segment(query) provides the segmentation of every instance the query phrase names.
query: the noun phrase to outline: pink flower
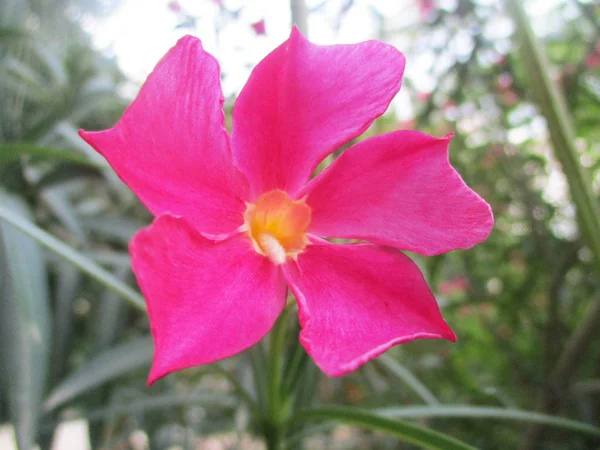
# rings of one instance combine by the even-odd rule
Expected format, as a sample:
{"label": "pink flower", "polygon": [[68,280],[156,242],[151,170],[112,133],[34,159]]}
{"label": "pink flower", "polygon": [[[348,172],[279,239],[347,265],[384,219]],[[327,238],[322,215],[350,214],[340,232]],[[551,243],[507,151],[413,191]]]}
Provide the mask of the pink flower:
{"label": "pink flower", "polygon": [[429,100],[431,97],[431,92],[420,91],[416,93],[415,98],[419,101],[425,102]]}
{"label": "pink flower", "polygon": [[594,69],[598,67],[600,67],[600,53],[591,52],[586,58],[585,61],[585,66],[590,69]]}
{"label": "pink flower", "polygon": [[510,89],[509,89],[502,94],[502,99],[507,106],[511,107],[515,105],[519,102],[520,98],[516,92]]}
{"label": "pink flower", "polygon": [[499,75],[497,81],[497,90],[500,91],[504,91],[510,88],[513,84],[513,78],[511,74],[506,72]]}
{"label": "pink flower", "polygon": [[398,121],[397,125],[397,129],[400,130],[409,130],[414,129],[416,125],[416,121],[413,117],[409,119],[401,121]]}
{"label": "pink flower", "polygon": [[447,109],[453,110],[457,108],[456,102],[455,102],[451,99],[447,99],[442,106],[443,111],[444,110],[449,110]]}
{"label": "pink flower", "polygon": [[498,53],[495,57],[495,58],[493,63],[498,66],[501,66],[505,64],[506,62],[506,55]]}
{"label": "pink flower", "polygon": [[[472,246],[486,238],[494,222],[488,205],[466,185],[448,162],[449,136],[439,139],[414,131],[398,131],[364,140],[346,150],[329,168],[311,180],[315,167],[331,152],[364,132],[385,110],[400,88],[405,59],[395,48],[374,40],[354,45],[317,46],[309,42],[294,28],[289,39],[273,51],[255,68],[235,104],[231,138],[225,128],[218,61],[204,51],[198,38],[183,37],[158,64],[134,101],[114,128],[100,132],[80,132],[81,137],[99,151],[156,217],[152,225],[138,233],[131,242],[132,265],[147,302],[155,349],[149,383],[171,372],[227,358],[257,343],[271,328],[284,307],[288,286],[298,301],[302,345],[324,372],[331,376],[343,376],[397,344],[421,338],[441,338],[455,340],[417,266],[396,248],[431,255]],[[321,237],[361,239],[372,242],[349,245],[334,244]]]}
{"label": "pink flower", "polygon": [[177,13],[180,12],[181,12],[181,5],[176,1],[170,1],[168,4],[168,8],[172,11]]}
{"label": "pink flower", "polygon": [[266,33],[266,28],[264,19],[261,19],[261,20],[255,23],[251,24],[251,26],[256,34],[259,35],[265,35]]}
{"label": "pink flower", "polygon": [[456,293],[463,293],[467,291],[469,284],[468,280],[464,277],[455,277],[454,279],[446,280],[440,282],[439,289],[440,293],[444,295],[448,295]]}
{"label": "pink flower", "polygon": [[434,11],[436,9],[435,0],[418,0],[421,18],[426,21],[431,15]]}

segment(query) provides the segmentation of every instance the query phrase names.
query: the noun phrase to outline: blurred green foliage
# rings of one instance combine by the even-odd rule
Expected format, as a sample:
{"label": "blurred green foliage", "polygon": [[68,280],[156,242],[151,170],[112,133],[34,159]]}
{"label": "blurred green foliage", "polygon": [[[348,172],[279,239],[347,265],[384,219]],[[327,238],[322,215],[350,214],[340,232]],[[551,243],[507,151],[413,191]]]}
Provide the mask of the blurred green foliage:
{"label": "blurred green foliage", "polygon": [[[366,136],[408,126],[437,135],[455,132],[450,159],[461,175],[493,208],[497,224],[487,242],[473,249],[427,258],[411,255],[420,265],[459,341],[455,344],[426,341],[401,345],[353,374],[340,379],[326,379],[297,344],[298,325],[293,317],[283,319],[290,328],[284,343],[281,397],[293,420],[287,430],[290,448],[412,448],[383,433],[412,433],[410,426],[364,410],[308,409],[313,404],[388,408],[388,417],[419,420],[420,424],[484,449],[592,449],[600,444],[584,425],[597,425],[600,409],[600,279],[593,256],[582,235],[560,165],[554,158],[546,126],[537,104],[511,20],[498,2],[461,0],[428,10],[420,22],[399,30],[373,6],[382,39],[392,42],[400,35],[412,37],[405,53],[429,58],[428,75],[436,81],[433,91],[422,93],[409,70],[404,84],[415,105],[415,119],[399,122],[392,112],[380,118]],[[115,280],[104,284],[40,245],[44,238],[33,239],[0,220],[0,420],[14,423],[20,448],[49,447],[55,427],[64,419],[87,417],[92,448],[137,448],[131,436],[148,436],[150,448],[193,447],[201,437],[220,435],[222,441],[240,439],[242,449],[257,444],[248,437],[268,433],[267,406],[269,354],[265,343],[222,363],[177,373],[148,388],[144,384],[152,352],[146,315],[118,297],[119,283],[134,286],[127,250],[128,240],[152,218],[106,163],[77,136],[77,128],[104,129],[115,124],[127,103],[118,93],[126,81],[115,62],[95,50],[75,19],[82,14],[101,14],[111,9],[111,2],[2,0],[0,10],[0,207],[39,226],[72,247],[85,264],[100,266],[113,274]],[[577,136],[574,144],[597,201],[600,184],[600,68],[589,57],[600,50],[600,7],[589,2],[565,0],[548,9],[533,22],[550,60],[550,75],[565,97]],[[551,414],[575,421],[542,428],[539,417],[516,414],[515,409]],[[362,424],[374,432],[335,428],[326,418]],[[340,11],[340,22],[355,2],[349,1]],[[430,409],[417,411],[401,407],[426,404]],[[441,405],[470,405],[471,409],[445,409]],[[493,414],[476,406],[495,407]]]}

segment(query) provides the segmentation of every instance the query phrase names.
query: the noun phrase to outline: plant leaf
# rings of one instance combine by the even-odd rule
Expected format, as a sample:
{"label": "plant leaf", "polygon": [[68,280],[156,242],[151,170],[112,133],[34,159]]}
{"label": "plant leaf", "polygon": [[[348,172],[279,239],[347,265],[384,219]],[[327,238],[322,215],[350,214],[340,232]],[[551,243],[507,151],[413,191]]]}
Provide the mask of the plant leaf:
{"label": "plant leaf", "polygon": [[[126,327],[127,307],[113,291],[106,289],[99,298],[98,313],[99,317],[97,321],[96,340],[96,346],[98,350],[105,350],[115,343]],[[125,281],[131,272],[129,267],[123,267],[116,270],[119,279]]]}
{"label": "plant leaf", "polygon": [[55,185],[64,183],[78,178],[97,177],[101,177],[102,175],[98,168],[94,166],[84,165],[68,162],[59,164],[54,168],[45,173],[39,180],[36,185],[37,189],[42,189],[55,186]]}
{"label": "plant leaf", "polygon": [[29,33],[28,33],[22,29],[18,28],[4,27],[0,27],[0,42],[5,43],[10,41],[17,40],[30,37]]}
{"label": "plant leaf", "polygon": [[86,246],[89,244],[87,237],[77,215],[74,210],[71,204],[66,191],[60,187],[53,188],[44,190],[40,195],[45,204],[51,211],[55,217],[59,219],[63,226],[76,237],[78,242]]}
{"label": "plant leaf", "polygon": [[149,366],[151,362],[153,353],[153,343],[150,335],[133,339],[125,343],[105,351],[88,361],[73,373],[65,378],[50,394],[44,404],[44,410],[48,412],[62,405],[76,397],[112,380],[124,375],[141,367]]}
{"label": "plant leaf", "polygon": [[145,224],[134,219],[108,215],[106,216],[82,217],[81,221],[84,227],[93,232],[96,233],[104,238],[127,245],[133,237]]}
{"label": "plant leaf", "polygon": [[82,274],[75,266],[63,261],[59,261],[54,265],[56,279],[54,295],[55,302],[54,305],[53,351],[52,355],[51,376],[50,380],[53,385],[59,381],[64,375],[66,371],[68,357],[73,341],[74,319],[73,308],[73,304],[80,291],[82,283]]}
{"label": "plant leaf", "polygon": [[196,405],[210,405],[211,407],[234,408],[237,403],[237,399],[233,396],[220,392],[198,391],[183,395],[178,395],[170,394],[142,399],[126,405],[117,405],[97,410],[91,411],[84,416],[86,420],[90,421],[107,419],[111,417],[135,413],[145,412],[157,409],[163,409],[179,406]]}
{"label": "plant leaf", "polygon": [[25,220],[8,209],[0,206],[0,219],[11,224],[38,242],[43,246],[59,255],[76,266],[81,270],[112,290],[119,295],[133,306],[141,310],[145,310],[145,302],[143,298],[140,294],[98,265],[74,249],[38,227],[29,221]]}
{"label": "plant leaf", "polygon": [[107,168],[106,164],[91,160],[74,152],[46,146],[40,146],[36,144],[28,142],[11,142],[3,145],[0,149],[0,162],[4,163],[18,160],[21,156],[26,155],[49,160],[62,161],[73,163],[89,167],[102,168]]}
{"label": "plant leaf", "polygon": [[436,405],[440,403],[430,390],[411,372],[388,355],[381,355],[376,361],[377,364],[382,366],[390,373],[401,380],[412,390],[426,403],[432,405]]}
{"label": "plant leaf", "polygon": [[[9,414],[14,425],[19,448],[25,450],[32,448],[36,442],[38,427],[38,417],[44,393],[49,361],[51,323],[47,277],[43,253],[37,242],[7,223],[0,223],[0,298],[2,306],[0,317],[0,348],[2,356],[3,369],[0,373],[4,378],[3,383],[8,392]],[[16,197],[0,191],[0,205],[10,208],[15,216],[31,217],[27,206]]]}
{"label": "plant leaf", "polygon": [[372,430],[376,430],[400,438],[402,441],[418,445],[424,448],[435,450],[473,450],[473,447],[445,434],[426,428],[405,422],[388,418],[375,412],[363,409],[343,406],[332,406],[301,410],[293,416],[289,423],[296,423],[300,421],[319,420],[330,420],[360,426]]}
{"label": "plant leaf", "polygon": [[506,420],[510,421],[536,423],[574,431],[595,436],[600,436],[600,428],[581,422],[554,416],[539,413],[513,409],[490,407],[483,407],[464,405],[442,405],[444,406],[426,407],[419,407],[384,408],[376,410],[387,417],[418,418],[438,417],[453,418],[490,419]]}

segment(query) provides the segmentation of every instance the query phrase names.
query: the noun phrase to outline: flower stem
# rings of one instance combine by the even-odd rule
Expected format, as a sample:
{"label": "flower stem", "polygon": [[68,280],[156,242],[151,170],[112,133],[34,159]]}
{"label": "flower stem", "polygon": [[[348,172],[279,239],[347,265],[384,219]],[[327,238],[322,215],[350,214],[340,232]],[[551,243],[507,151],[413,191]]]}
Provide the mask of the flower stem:
{"label": "flower stem", "polygon": [[[571,197],[576,208],[580,231],[594,257],[596,270],[600,274],[600,208],[594,195],[588,175],[579,162],[579,158],[575,145],[575,129],[564,99],[560,91],[551,80],[547,56],[534,34],[521,0],[507,0],[507,6],[521,39],[522,60],[530,77],[531,87],[541,112],[546,119],[554,156],[559,160],[567,180]],[[546,413],[550,412],[560,404],[555,393],[565,391],[579,354],[587,343],[587,331],[596,325],[600,314],[596,314],[600,309],[597,298],[590,307],[591,314],[580,324],[548,380],[547,385],[543,391],[538,411]],[[522,448],[531,449],[538,447],[544,431],[539,424],[532,424],[527,431]]]}
{"label": "flower stem", "polygon": [[522,60],[526,67],[530,78],[530,85],[541,112],[546,120],[554,155],[561,164],[567,180],[571,197],[576,207],[580,230],[594,256],[596,268],[600,273],[600,209],[593,193],[588,175],[580,164],[578,154],[575,145],[575,130],[563,96],[551,79],[547,57],[534,34],[523,6],[522,0],[507,0],[507,5],[521,39]]}
{"label": "flower stem", "polygon": [[294,303],[289,303],[284,309],[274,326],[269,337],[270,341],[269,370],[268,397],[267,415],[264,432],[268,450],[279,450],[283,448],[287,415],[285,404],[283,397],[283,355],[285,348],[285,341],[287,326],[287,318],[290,310],[294,307]]}

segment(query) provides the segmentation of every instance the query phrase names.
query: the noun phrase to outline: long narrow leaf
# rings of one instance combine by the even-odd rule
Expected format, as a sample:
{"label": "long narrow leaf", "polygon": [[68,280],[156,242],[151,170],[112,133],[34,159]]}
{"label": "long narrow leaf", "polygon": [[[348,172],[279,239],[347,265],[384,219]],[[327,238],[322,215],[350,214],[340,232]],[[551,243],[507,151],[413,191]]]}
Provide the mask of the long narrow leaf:
{"label": "long narrow leaf", "polygon": [[426,403],[432,405],[436,405],[440,403],[430,390],[411,372],[388,355],[381,355],[376,361],[376,363],[380,364],[389,372],[396,377],[400,379],[412,390]]}
{"label": "long narrow leaf", "polygon": [[[15,428],[18,445],[21,450],[28,450],[34,446],[37,438],[38,424],[38,417],[44,393],[48,369],[51,323],[47,277],[43,253],[37,242],[6,223],[0,223],[0,350],[3,367],[0,371],[0,376],[4,377],[2,383],[8,391],[9,413]],[[0,204],[10,208],[16,215],[30,217],[26,205],[13,196],[0,192]]]}
{"label": "long narrow leaf", "polygon": [[0,42],[4,43],[20,39],[29,38],[30,34],[20,28],[14,28],[8,27],[2,26],[4,27],[0,27]]}
{"label": "long narrow leaf", "polygon": [[[120,334],[126,326],[127,311],[127,307],[113,291],[107,289],[102,294],[99,299],[98,317],[96,335],[96,346],[98,350],[104,350],[108,348],[116,342]],[[129,266],[116,269],[117,275],[120,280],[125,281],[130,271]]]}
{"label": "long narrow leaf", "polygon": [[31,222],[24,219],[6,208],[0,206],[0,219],[12,225],[37,241],[43,246],[59,255],[76,266],[81,270],[119,295],[133,306],[141,310],[145,310],[145,302],[142,296],[130,287],[122,282],[117,278],[71,247],[60,241]]}
{"label": "long narrow leaf", "polygon": [[64,227],[77,238],[78,242],[86,246],[89,242],[77,215],[74,210],[67,193],[64,189],[57,187],[58,188],[45,189],[40,196],[44,203],[59,220]]}
{"label": "long narrow leaf", "polygon": [[515,409],[500,408],[492,407],[482,407],[463,405],[443,405],[445,406],[425,407],[408,407],[377,409],[378,412],[388,417],[409,418],[429,418],[433,417],[483,419],[493,419],[510,421],[536,423],[590,435],[595,436],[600,436],[600,428],[584,423],[559,417]]}
{"label": "long narrow leaf", "polygon": [[81,221],[84,227],[93,232],[96,233],[104,238],[121,243],[126,245],[132,238],[144,225],[144,223],[130,218],[125,218],[114,216],[103,216],[101,217],[82,217]]}
{"label": "long narrow leaf", "polygon": [[[143,413],[155,410],[163,410],[181,406],[185,407],[189,405],[197,406],[201,405],[213,408],[235,408],[238,403],[234,396],[224,393],[209,392],[205,390],[198,390],[187,394],[168,394],[159,396],[155,396],[134,400],[125,404],[118,404],[95,410],[83,413],[81,416],[69,417],[68,421],[74,421],[84,419],[90,422],[104,420],[130,414],[136,414]],[[40,429],[53,429],[59,424],[55,422],[43,423]]]}
{"label": "long narrow leaf", "polygon": [[301,410],[292,417],[290,423],[296,423],[301,421],[326,420],[340,422],[360,426],[368,429],[380,431],[399,438],[403,441],[417,445],[427,449],[438,450],[471,450],[475,448],[452,437],[433,430],[402,421],[391,419],[375,412],[351,407],[336,406]]}
{"label": "long narrow leaf", "polygon": [[44,405],[45,411],[50,411],[78,396],[141,367],[149,366],[152,360],[153,344],[150,336],[137,338],[118,346],[105,351],[91,359],[61,382],[50,394]]}
{"label": "long narrow leaf", "polygon": [[3,145],[0,149],[0,162],[4,163],[16,160],[24,155],[28,155],[39,158],[50,160],[64,161],[72,163],[76,163],[85,166],[99,168],[105,168],[108,166],[97,161],[92,160],[73,152],[46,146],[40,146],[36,144],[28,142],[11,142]]}
{"label": "long narrow leaf", "polygon": [[164,409],[179,406],[185,406],[189,405],[228,408],[234,408],[237,404],[237,399],[233,396],[224,393],[208,392],[194,392],[194,393],[183,395],[167,395],[138,400],[130,404],[124,405],[112,406],[104,409],[92,411],[84,416],[87,421],[102,420],[111,417],[160,409]]}
{"label": "long narrow leaf", "polygon": [[42,189],[65,183],[77,179],[95,177],[102,177],[102,172],[95,166],[84,165],[68,162],[61,162],[42,176],[36,184],[36,189]]}
{"label": "long narrow leaf", "polygon": [[576,133],[572,118],[567,109],[566,102],[560,91],[552,80],[550,66],[547,55],[534,33],[521,0],[506,0],[507,8],[516,26],[521,43],[521,57],[530,81],[530,87],[546,121],[554,155],[560,163],[566,177],[570,195],[575,205],[578,218],[578,225],[594,257],[597,271],[600,274],[600,207],[594,194],[589,174],[581,164],[579,153],[576,147]]}
{"label": "long narrow leaf", "polygon": [[64,375],[66,372],[68,357],[73,344],[74,320],[74,316],[73,305],[80,291],[83,276],[77,268],[67,262],[61,261],[54,265],[56,278],[54,296],[55,301],[54,306],[53,351],[52,356],[51,375],[50,379],[52,385],[56,384]]}

